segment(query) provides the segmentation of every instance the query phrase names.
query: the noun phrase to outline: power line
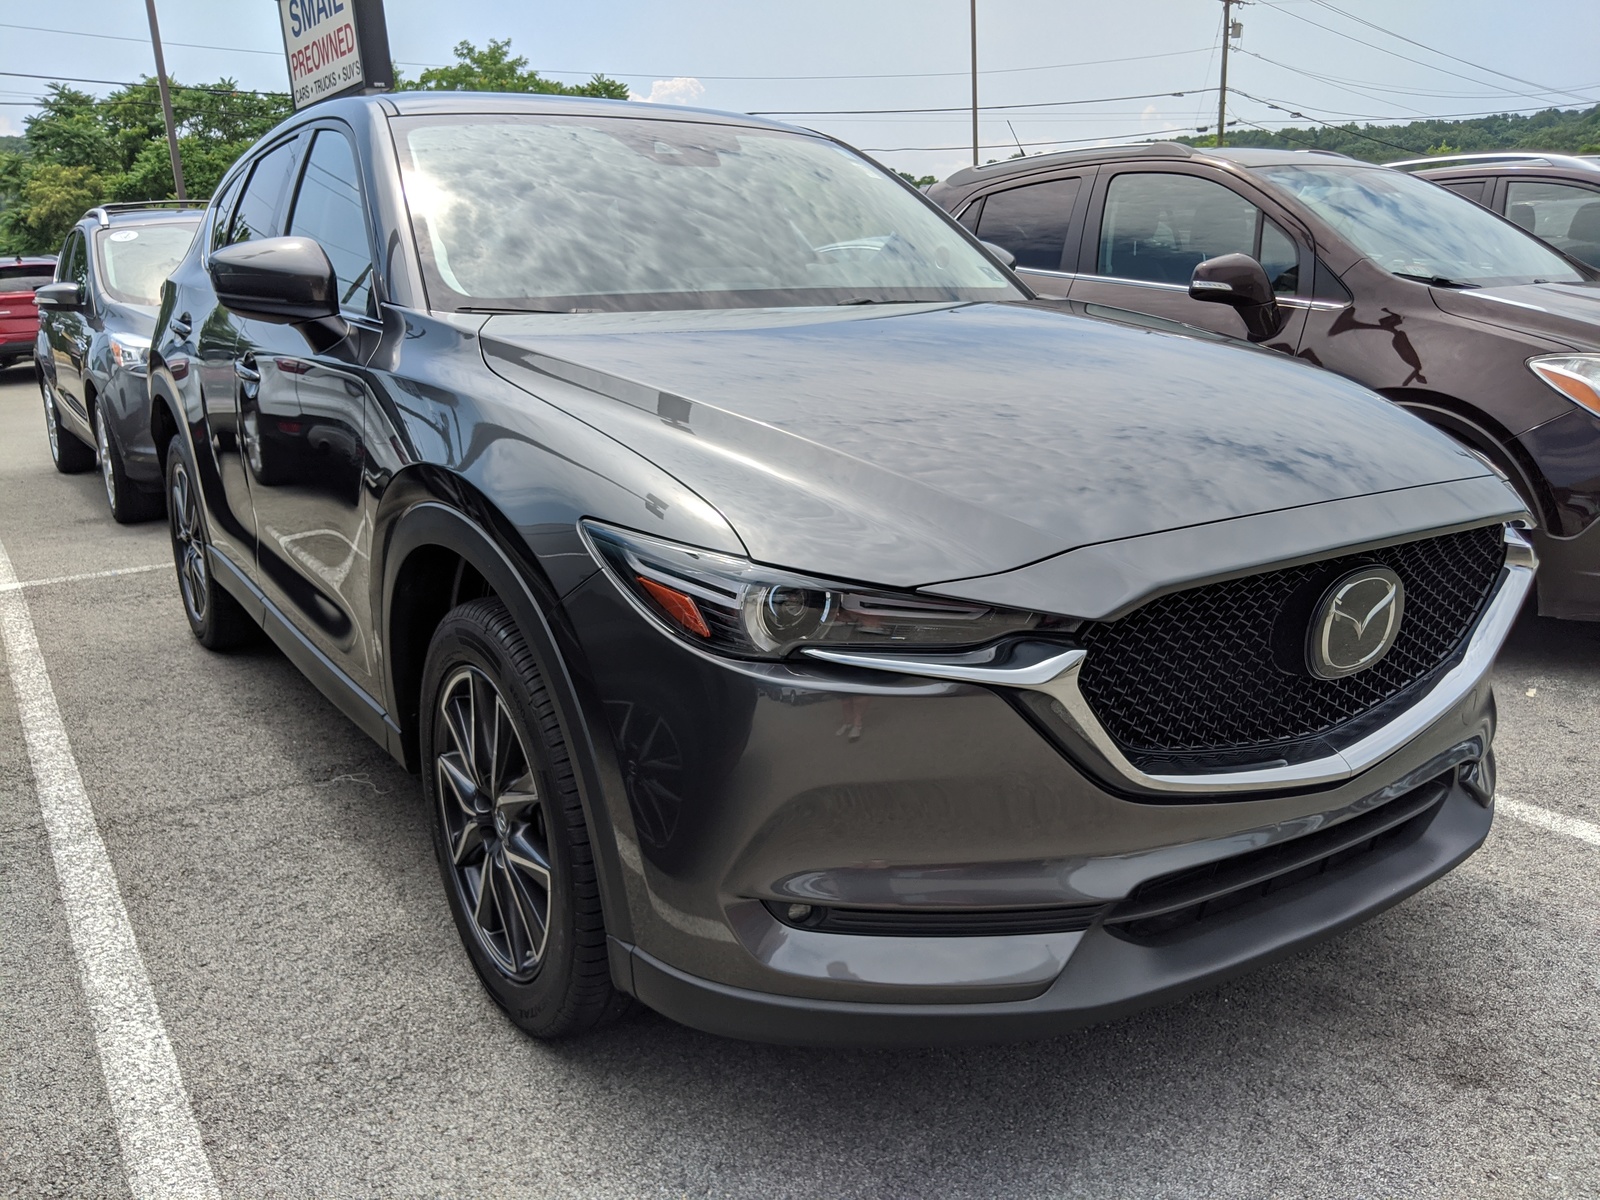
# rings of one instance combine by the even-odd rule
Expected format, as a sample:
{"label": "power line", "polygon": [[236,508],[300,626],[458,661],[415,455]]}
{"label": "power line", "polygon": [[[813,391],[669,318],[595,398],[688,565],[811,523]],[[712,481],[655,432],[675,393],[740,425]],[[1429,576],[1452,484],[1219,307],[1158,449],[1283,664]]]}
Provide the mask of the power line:
{"label": "power line", "polygon": [[[1499,96],[1516,95],[1498,87],[1495,91],[1466,93],[1405,87],[1325,74],[1279,61],[1254,51],[1240,50],[1241,52],[1280,68],[1346,90],[1352,90],[1359,94],[1367,94],[1362,89],[1412,97],[1450,99],[1490,99]],[[1570,89],[1551,89],[1550,95],[1578,95]],[[1600,83],[1588,85],[1576,85],[1581,88],[1600,89]],[[1594,103],[1589,98],[1579,97],[1588,103]]]}
{"label": "power line", "polygon": [[[970,148],[969,142],[960,145],[950,146],[909,146],[882,148],[861,148],[864,153],[891,153],[900,152],[965,150]],[[1110,140],[1103,137],[1086,137],[1075,139],[1060,139],[1022,143],[1023,146],[1066,145]],[[1170,134],[1188,133],[1197,131],[1195,126],[1182,127],[1153,131],[1143,136],[1147,139]],[[980,149],[1002,149],[1014,147],[1014,141],[980,145]]]}
{"label": "power line", "polygon": [[1338,15],[1417,47],[1468,66],[1532,87],[1543,93],[1557,92],[1582,99],[1590,99],[1564,89],[1554,89],[1471,61],[1427,45],[1343,10],[1324,0],[1311,0],[1317,5]]}
{"label": "power line", "polygon": [[[53,82],[65,82],[84,83],[129,88],[144,86],[155,81],[122,81],[49,74],[35,74],[0,70],[0,76],[43,80]],[[273,98],[288,98],[288,92],[272,92],[243,88],[220,88],[191,85],[171,84],[174,90],[206,93],[216,95],[252,95]]]}
{"label": "power line", "polygon": [[[894,79],[968,77],[968,71],[884,74],[744,76],[696,75],[697,79],[719,81],[832,81],[862,79]],[[979,75],[1011,74],[1123,63],[1181,56],[1206,52],[1206,46],[1186,50],[1066,63],[984,70]],[[0,22],[0,28],[111,40],[145,43],[146,38],[50,28]],[[588,77],[598,74],[620,79],[653,79],[683,77],[685,72],[629,73],[625,72],[542,69],[541,74],[552,75],[563,74]],[[226,52],[247,53],[281,58],[283,51],[166,41],[165,45]],[[396,60],[397,65],[434,69],[457,64],[446,64]]]}
{"label": "power line", "polygon": [[1239,90],[1240,95],[1278,111],[1283,111],[1294,117],[1331,128],[1336,128],[1346,133],[1414,155],[1426,154],[1426,150],[1419,150],[1364,133],[1357,129],[1345,127],[1337,123],[1324,121],[1244,92]]}
{"label": "power line", "polygon": [[[971,105],[950,107],[835,110],[775,110],[753,111],[748,115],[773,116],[823,116],[951,113],[971,111]],[[1183,96],[1216,91],[1213,87],[1153,93],[1018,104],[980,106],[980,111],[996,111],[1052,107],[1107,102]]]}
{"label": "power line", "polygon": [[1264,6],[1365,47],[1424,68],[1465,80],[1483,86],[1497,87],[1501,92],[1533,98],[1526,93],[1494,84],[1489,81],[1465,75],[1388,49],[1326,25],[1286,8],[1272,0],[1259,0]]}

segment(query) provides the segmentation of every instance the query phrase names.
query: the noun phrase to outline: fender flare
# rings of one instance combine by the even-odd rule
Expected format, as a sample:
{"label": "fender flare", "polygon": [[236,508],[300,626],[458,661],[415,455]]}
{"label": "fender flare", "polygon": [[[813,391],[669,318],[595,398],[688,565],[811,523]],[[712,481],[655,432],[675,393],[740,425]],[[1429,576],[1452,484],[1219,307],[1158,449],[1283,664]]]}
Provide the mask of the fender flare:
{"label": "fender flare", "polygon": [[[415,550],[434,545],[457,554],[477,570],[509,610],[541,661],[558,721],[570,751],[583,812],[589,829],[606,928],[611,937],[632,942],[631,917],[605,779],[621,780],[607,742],[597,742],[591,731],[606,728],[597,701],[584,702],[584,691],[569,666],[569,658],[577,649],[574,639],[560,636],[525,573],[484,525],[444,500],[420,499],[398,516],[384,538],[380,625],[384,638],[384,687],[388,709],[398,722],[399,714],[389,633],[393,625],[394,590],[401,566]],[[408,769],[419,769],[416,729],[402,729],[400,755]]]}

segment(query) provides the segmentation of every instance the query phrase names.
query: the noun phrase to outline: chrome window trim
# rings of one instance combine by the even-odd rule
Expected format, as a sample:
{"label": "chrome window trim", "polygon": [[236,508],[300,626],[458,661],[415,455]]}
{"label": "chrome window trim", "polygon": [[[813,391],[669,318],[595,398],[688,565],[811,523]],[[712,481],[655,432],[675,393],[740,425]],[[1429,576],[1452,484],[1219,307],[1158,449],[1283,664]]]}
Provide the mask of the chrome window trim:
{"label": "chrome window trim", "polygon": [[1331,755],[1304,763],[1227,772],[1183,774],[1146,774],[1131,763],[1097,720],[1077,682],[1088,652],[1081,649],[1057,650],[1033,642],[1034,649],[1002,663],[994,650],[954,658],[807,648],[806,655],[833,663],[942,680],[1019,688],[1044,693],[1056,701],[1072,728],[1092,746],[1124,782],[1142,791],[1170,794],[1244,793],[1334,784],[1353,778],[1403,747],[1466,698],[1486,676],[1515,621],[1534,579],[1536,560],[1530,543],[1515,527],[1506,526],[1507,557],[1500,584],[1455,666],[1445,673],[1426,694],[1383,727]]}
{"label": "chrome window trim", "polygon": [[[1189,288],[1184,285],[1106,276],[1082,274],[1072,277],[1079,281],[1089,283],[1106,283],[1188,294]],[[1276,298],[1277,305],[1287,308],[1336,311],[1349,307],[1348,303],[1301,296],[1282,296]]]}

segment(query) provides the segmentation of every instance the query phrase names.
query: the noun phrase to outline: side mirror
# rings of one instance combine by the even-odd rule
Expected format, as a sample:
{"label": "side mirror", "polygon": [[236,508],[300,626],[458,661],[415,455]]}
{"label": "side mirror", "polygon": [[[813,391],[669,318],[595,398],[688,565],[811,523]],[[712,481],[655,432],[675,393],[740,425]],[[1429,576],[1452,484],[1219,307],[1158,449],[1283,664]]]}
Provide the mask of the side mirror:
{"label": "side mirror", "polygon": [[1016,261],[1015,255],[1002,246],[988,241],[981,241],[980,244],[992,255],[1008,268],[1014,268]]}
{"label": "side mirror", "polygon": [[42,285],[34,291],[35,306],[41,310],[68,312],[81,310],[85,302],[85,290],[82,284],[72,281],[63,281]]}
{"label": "side mirror", "polygon": [[1234,253],[1207,259],[1195,267],[1189,287],[1189,296],[1195,300],[1228,304],[1237,310],[1246,327],[1249,342],[1262,342],[1276,335],[1281,325],[1281,315],[1270,281],[1260,263],[1249,255]]}
{"label": "side mirror", "polygon": [[219,303],[242,317],[280,324],[299,324],[339,317],[336,274],[323,248],[314,240],[301,237],[277,237],[232,244],[212,252],[208,269]]}

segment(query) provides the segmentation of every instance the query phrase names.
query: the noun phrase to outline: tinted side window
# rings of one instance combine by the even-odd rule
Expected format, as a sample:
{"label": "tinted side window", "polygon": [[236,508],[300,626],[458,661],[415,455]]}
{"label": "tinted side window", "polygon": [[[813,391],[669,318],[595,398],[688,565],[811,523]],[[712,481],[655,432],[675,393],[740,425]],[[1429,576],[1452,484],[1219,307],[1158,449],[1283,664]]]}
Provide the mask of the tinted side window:
{"label": "tinted side window", "polygon": [[1081,181],[1077,177],[1022,186],[990,194],[985,199],[977,230],[977,237],[1005,248],[1016,257],[1015,267],[1048,270],[1060,270],[1069,223]]}
{"label": "tinted side window", "polygon": [[1477,203],[1482,203],[1485,184],[1484,180],[1458,180],[1443,182],[1441,186]]}
{"label": "tinted side window", "polygon": [[214,203],[215,211],[212,218],[212,229],[209,249],[214,250],[227,244],[229,228],[235,203],[247,172],[240,172],[231,180],[226,189]]}
{"label": "tinted side window", "polygon": [[354,155],[346,138],[334,130],[318,130],[301,179],[288,231],[312,238],[322,246],[334,268],[342,307],[362,312],[371,312],[372,264],[366,222]]}
{"label": "tinted side window", "polygon": [[75,230],[69,236],[67,247],[61,258],[61,271],[60,278],[64,281],[74,281],[88,288],[88,266],[85,240],[81,231]]}
{"label": "tinted side window", "polygon": [[235,243],[275,236],[279,228],[277,219],[294,160],[295,142],[291,141],[279,145],[260,159],[253,169],[229,224],[226,242]]}
{"label": "tinted side window", "polygon": [[979,218],[983,205],[983,198],[981,197],[964,207],[957,221],[970,232],[976,234]]}
{"label": "tinted side window", "polygon": [[1574,185],[1517,180],[1507,186],[1507,217],[1557,248],[1591,265],[1600,265],[1600,192]]}
{"label": "tinted side window", "polygon": [[1298,290],[1298,247],[1281,228],[1262,214],[1259,249],[1255,256],[1262,265],[1273,287],[1274,292],[1281,295],[1294,295]]}
{"label": "tinted side window", "polygon": [[1097,273],[1109,277],[1186,286],[1199,262],[1222,254],[1245,253],[1261,261],[1277,293],[1292,293],[1298,288],[1298,251],[1293,241],[1255,205],[1219,183],[1186,175],[1137,172],[1115,176],[1109,186],[1102,222]]}

